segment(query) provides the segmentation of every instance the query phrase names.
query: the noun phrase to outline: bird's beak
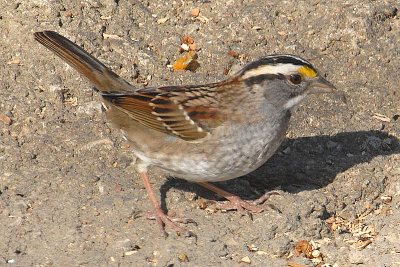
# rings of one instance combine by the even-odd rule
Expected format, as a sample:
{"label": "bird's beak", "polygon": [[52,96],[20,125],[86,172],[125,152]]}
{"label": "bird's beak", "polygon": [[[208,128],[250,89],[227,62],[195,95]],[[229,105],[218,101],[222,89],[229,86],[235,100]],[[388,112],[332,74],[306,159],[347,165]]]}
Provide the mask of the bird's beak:
{"label": "bird's beak", "polygon": [[335,91],[336,89],[336,87],[328,81],[322,77],[320,76],[318,76],[310,83],[309,88],[309,92],[312,93],[331,93]]}

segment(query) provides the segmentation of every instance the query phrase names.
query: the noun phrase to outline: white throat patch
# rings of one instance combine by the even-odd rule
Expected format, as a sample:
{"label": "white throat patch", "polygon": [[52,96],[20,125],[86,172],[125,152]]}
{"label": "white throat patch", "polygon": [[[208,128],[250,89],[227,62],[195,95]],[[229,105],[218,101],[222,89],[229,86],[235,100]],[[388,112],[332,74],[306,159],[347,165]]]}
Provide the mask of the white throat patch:
{"label": "white throat patch", "polygon": [[285,109],[290,109],[297,105],[298,104],[303,100],[306,95],[307,94],[302,94],[288,100],[284,106]]}

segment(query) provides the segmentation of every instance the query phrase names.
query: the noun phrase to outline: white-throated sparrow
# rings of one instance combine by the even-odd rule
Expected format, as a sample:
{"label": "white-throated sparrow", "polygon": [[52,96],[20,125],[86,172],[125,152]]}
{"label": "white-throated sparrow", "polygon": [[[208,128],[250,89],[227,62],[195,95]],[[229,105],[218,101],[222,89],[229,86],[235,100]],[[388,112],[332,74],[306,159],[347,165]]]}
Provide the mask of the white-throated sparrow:
{"label": "white-throated sparrow", "polygon": [[245,209],[258,212],[262,210],[257,201],[249,203],[208,183],[232,179],[246,174],[256,169],[270,158],[284,139],[290,117],[290,110],[308,95],[314,93],[331,92],[335,87],[319,75],[315,69],[308,61],[293,55],[270,55],[249,64],[233,76],[224,81],[205,85],[173,86],[139,89],[135,88],[82,49],[67,39],[52,31],[34,33],[35,39],[60,57],[91,81],[104,100],[108,119],[117,127],[130,142],[134,153],[138,159],[136,167],[142,178],[152,204],[160,230],[166,235],[163,224],[167,224],[179,231],[185,231],[163,212],[152,190],[147,174],[148,166],[155,165],[168,171],[173,175],[199,184],[227,198],[239,212]]}

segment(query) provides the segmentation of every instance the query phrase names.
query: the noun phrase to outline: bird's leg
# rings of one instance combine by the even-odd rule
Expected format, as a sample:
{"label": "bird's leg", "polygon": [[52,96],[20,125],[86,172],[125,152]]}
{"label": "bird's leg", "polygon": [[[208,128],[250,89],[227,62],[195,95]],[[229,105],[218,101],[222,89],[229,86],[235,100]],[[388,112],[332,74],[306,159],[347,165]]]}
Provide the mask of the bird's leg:
{"label": "bird's leg", "polygon": [[[206,182],[198,182],[198,184],[208,189],[229,200],[229,203],[219,204],[218,207],[225,210],[236,210],[241,213],[245,213],[245,210],[251,211],[257,213],[261,212],[265,209],[259,205],[264,202],[272,195],[280,193],[274,192],[269,192],[265,194],[258,199],[251,202],[244,201],[239,197],[235,195]],[[272,205],[267,205],[271,208],[276,210],[276,208]]]}
{"label": "bird's leg", "polygon": [[157,200],[148,178],[147,171],[141,171],[140,174],[149,197],[151,202],[153,206],[154,213],[152,214],[155,216],[148,216],[155,219],[163,236],[166,238],[167,234],[164,228],[164,225],[168,225],[170,227],[174,229],[179,233],[183,233],[191,235],[193,235],[192,233],[176,224],[177,222],[181,223],[185,223],[194,222],[192,221],[187,219],[171,218],[165,214]]}

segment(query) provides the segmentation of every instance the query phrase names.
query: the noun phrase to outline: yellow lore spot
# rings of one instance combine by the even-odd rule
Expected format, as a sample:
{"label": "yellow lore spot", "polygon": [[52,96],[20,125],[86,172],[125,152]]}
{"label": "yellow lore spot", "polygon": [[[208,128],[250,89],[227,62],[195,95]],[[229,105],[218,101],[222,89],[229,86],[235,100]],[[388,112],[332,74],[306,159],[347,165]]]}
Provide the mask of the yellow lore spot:
{"label": "yellow lore spot", "polygon": [[298,70],[300,73],[309,77],[316,77],[317,75],[317,74],[314,70],[307,66],[304,66],[298,69]]}

